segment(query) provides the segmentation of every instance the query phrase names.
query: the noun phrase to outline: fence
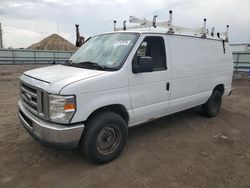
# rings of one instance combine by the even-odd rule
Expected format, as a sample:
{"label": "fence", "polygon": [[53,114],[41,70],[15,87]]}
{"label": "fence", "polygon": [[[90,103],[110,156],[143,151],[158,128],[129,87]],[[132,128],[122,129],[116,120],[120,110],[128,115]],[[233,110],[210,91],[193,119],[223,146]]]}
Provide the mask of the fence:
{"label": "fence", "polygon": [[237,72],[246,72],[250,73],[250,52],[233,52],[234,66],[234,71]]}
{"label": "fence", "polygon": [[[0,64],[40,64],[57,63],[61,63],[66,62],[64,61],[68,59],[75,53],[72,51],[48,51],[36,50],[14,49],[0,49]],[[249,72],[250,66],[250,52],[233,52],[234,66],[235,73],[236,72]]]}
{"label": "fence", "polygon": [[61,63],[66,62],[64,61],[68,59],[75,53],[72,51],[53,51],[45,50],[47,51],[41,50],[36,50],[16,49],[0,49],[0,64],[40,64],[57,63]]}

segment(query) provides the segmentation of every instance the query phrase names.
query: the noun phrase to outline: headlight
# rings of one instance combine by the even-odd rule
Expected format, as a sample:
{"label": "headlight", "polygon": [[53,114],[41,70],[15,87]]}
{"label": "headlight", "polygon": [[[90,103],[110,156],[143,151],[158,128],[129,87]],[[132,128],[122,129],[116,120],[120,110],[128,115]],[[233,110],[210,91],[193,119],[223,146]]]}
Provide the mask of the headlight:
{"label": "headlight", "polygon": [[61,123],[69,123],[71,120],[76,110],[76,101],[75,96],[67,96],[53,95],[49,95],[49,119],[54,122]]}

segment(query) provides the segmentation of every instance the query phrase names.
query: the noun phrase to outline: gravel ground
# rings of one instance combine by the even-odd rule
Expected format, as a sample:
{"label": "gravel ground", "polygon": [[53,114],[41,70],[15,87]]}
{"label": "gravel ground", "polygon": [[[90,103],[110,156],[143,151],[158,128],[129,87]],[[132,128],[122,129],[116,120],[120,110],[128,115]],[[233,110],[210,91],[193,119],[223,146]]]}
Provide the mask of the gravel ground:
{"label": "gravel ground", "polygon": [[21,127],[16,114],[19,95],[19,83],[18,79],[22,72],[39,66],[29,65],[0,65],[0,107],[0,144],[0,187],[124,187],[152,187],[189,188],[194,187],[229,188],[250,187],[250,79],[236,79],[233,84],[234,90],[233,95],[224,98],[222,108],[219,115],[215,118],[207,118],[189,110],[165,117],[158,120],[129,129],[129,139],[123,152],[118,159],[110,163],[98,166],[88,162],[77,150],[62,150],[45,147],[31,138],[29,134]]}

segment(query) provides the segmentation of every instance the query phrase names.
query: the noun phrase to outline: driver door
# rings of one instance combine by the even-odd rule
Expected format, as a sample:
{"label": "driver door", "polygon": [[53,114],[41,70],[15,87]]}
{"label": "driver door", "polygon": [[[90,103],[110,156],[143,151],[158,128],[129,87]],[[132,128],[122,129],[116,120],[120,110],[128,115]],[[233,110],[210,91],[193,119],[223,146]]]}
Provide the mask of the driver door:
{"label": "driver door", "polygon": [[143,122],[162,116],[166,115],[168,110],[170,95],[170,88],[171,72],[167,66],[167,61],[165,40],[163,36],[159,35],[160,36],[145,36],[141,44],[137,50],[133,58],[132,63],[132,67],[137,64],[140,57],[145,56],[150,56],[153,60],[153,71],[151,72],[133,73],[132,69],[129,78],[129,85],[131,98],[131,102],[134,115],[133,122],[132,124],[137,124]]}

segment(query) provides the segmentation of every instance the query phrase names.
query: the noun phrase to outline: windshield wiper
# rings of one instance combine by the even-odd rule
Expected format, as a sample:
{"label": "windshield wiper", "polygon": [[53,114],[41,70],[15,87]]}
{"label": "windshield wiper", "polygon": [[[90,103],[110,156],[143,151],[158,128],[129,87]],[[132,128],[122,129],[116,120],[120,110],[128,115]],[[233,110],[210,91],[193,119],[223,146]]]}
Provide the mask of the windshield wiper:
{"label": "windshield wiper", "polygon": [[73,66],[87,68],[93,68],[99,70],[117,70],[114,68],[108,67],[100,65],[97,63],[89,61],[85,61],[87,62],[73,63],[70,65]]}
{"label": "windshield wiper", "polygon": [[64,64],[67,65],[71,65],[72,64],[72,60],[69,59],[65,61]]}

